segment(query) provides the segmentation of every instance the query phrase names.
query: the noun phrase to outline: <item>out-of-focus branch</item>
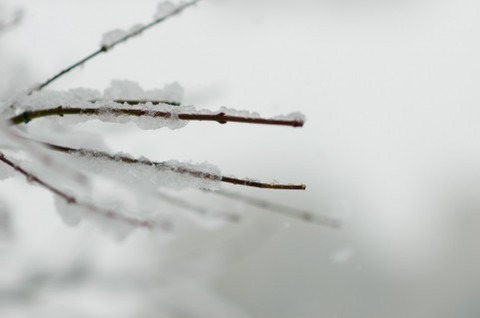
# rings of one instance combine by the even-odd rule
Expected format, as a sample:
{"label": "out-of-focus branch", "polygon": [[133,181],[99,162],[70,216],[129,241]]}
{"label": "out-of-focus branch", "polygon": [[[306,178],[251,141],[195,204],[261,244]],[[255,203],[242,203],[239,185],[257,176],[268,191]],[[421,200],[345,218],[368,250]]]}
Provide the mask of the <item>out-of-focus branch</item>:
{"label": "out-of-focus branch", "polygon": [[337,228],[341,226],[341,222],[337,219],[330,216],[316,214],[309,211],[303,210],[282,205],[275,202],[268,201],[263,199],[256,198],[235,192],[226,191],[221,189],[216,191],[208,191],[208,192],[238,201],[240,201],[250,205],[268,210],[290,217],[304,221],[310,223],[315,223],[328,226],[330,227]]}
{"label": "out-of-focus branch", "polygon": [[199,215],[205,217],[212,217],[226,221],[231,222],[238,222],[240,219],[240,215],[236,214],[224,212],[220,212],[214,213],[208,209],[191,203],[184,199],[172,196],[164,192],[159,192],[156,193],[161,199],[170,204],[180,207],[189,211],[195,212]]}
{"label": "out-of-focus branch", "polygon": [[89,211],[105,218],[124,222],[135,227],[146,228],[151,230],[159,228],[166,230],[170,228],[166,223],[159,223],[147,220],[140,219],[124,215],[114,211],[100,208],[90,203],[80,201],[74,196],[69,194],[46,182],[34,174],[26,170],[19,165],[8,159],[4,154],[0,152],[0,161],[9,166],[16,171],[26,177],[29,182],[35,183],[64,200],[69,204],[82,207]]}

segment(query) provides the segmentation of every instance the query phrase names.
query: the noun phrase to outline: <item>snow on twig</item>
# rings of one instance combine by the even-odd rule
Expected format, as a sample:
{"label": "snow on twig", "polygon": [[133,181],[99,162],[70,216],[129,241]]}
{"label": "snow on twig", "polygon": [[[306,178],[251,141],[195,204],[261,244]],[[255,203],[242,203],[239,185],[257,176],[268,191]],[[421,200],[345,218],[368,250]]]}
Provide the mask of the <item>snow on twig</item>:
{"label": "snow on twig", "polygon": [[[289,190],[305,190],[306,186],[302,184],[290,184],[268,183],[247,179],[241,179],[233,177],[224,176],[219,173],[213,173],[209,171],[202,171],[186,164],[177,164],[173,165],[168,162],[156,162],[145,158],[137,159],[128,156],[117,154],[113,155],[101,151],[86,149],[78,149],[45,143],[45,145],[53,150],[84,157],[87,156],[93,160],[107,160],[111,162],[120,162],[126,164],[150,167],[153,167],[160,170],[169,170],[178,174],[186,174],[196,178],[198,178],[214,182],[222,182],[251,187],[266,189]],[[202,188],[206,188],[209,186],[203,183]]]}

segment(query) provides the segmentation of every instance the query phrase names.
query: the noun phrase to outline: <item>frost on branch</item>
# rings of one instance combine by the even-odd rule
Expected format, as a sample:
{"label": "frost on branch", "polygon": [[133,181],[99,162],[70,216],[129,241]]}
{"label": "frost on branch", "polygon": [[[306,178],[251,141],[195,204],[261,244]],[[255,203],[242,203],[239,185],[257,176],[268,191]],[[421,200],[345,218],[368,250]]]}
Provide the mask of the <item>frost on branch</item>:
{"label": "frost on branch", "polygon": [[212,164],[206,163],[198,164],[184,163],[173,160],[158,163],[154,163],[144,158],[135,159],[127,154],[119,154],[108,157],[101,153],[80,150],[80,156],[74,156],[76,162],[82,170],[99,173],[106,176],[129,183],[133,182],[146,184],[146,187],[158,187],[163,186],[175,189],[194,188],[210,189],[213,190],[218,189],[221,178],[220,170]]}

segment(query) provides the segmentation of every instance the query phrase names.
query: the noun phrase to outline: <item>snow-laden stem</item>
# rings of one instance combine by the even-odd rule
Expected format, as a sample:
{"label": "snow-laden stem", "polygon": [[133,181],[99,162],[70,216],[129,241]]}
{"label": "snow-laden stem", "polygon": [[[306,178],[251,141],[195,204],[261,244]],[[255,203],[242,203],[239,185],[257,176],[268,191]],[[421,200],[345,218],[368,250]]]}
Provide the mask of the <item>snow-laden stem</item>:
{"label": "snow-laden stem", "polygon": [[288,184],[268,183],[245,179],[242,179],[209,173],[191,169],[187,167],[172,167],[166,162],[158,162],[145,159],[137,159],[117,154],[113,155],[105,152],[87,149],[76,149],[68,147],[56,145],[48,143],[43,144],[53,150],[80,156],[89,156],[93,158],[98,158],[135,165],[153,166],[162,169],[168,169],[175,173],[186,174],[195,177],[204,179],[217,180],[222,182],[245,186],[265,189],[286,190],[305,190],[306,186],[303,184]]}
{"label": "snow-laden stem", "polygon": [[17,172],[26,177],[29,182],[35,183],[62,199],[67,203],[71,205],[75,205],[84,208],[88,211],[108,219],[124,222],[134,227],[145,228],[152,230],[158,228],[165,230],[169,228],[168,224],[164,223],[159,223],[147,220],[144,220],[128,216],[111,210],[103,209],[87,202],[83,202],[79,200],[74,196],[67,193],[54,186],[51,185],[32,173],[26,170],[6,157],[1,151],[0,153],[0,161],[9,166]]}
{"label": "snow-laden stem", "polygon": [[175,118],[184,121],[211,121],[223,124],[230,122],[270,125],[298,127],[302,127],[305,122],[301,119],[286,119],[266,118],[248,117],[228,115],[223,112],[213,114],[191,113],[174,113],[166,111],[157,111],[146,109],[100,107],[102,108],[76,107],[67,107],[57,106],[59,107],[36,110],[26,111],[9,119],[12,124],[16,125],[29,122],[35,119],[44,117],[72,115],[97,116],[97,115],[110,114],[117,116],[125,115],[138,117],[143,116],[168,119]]}

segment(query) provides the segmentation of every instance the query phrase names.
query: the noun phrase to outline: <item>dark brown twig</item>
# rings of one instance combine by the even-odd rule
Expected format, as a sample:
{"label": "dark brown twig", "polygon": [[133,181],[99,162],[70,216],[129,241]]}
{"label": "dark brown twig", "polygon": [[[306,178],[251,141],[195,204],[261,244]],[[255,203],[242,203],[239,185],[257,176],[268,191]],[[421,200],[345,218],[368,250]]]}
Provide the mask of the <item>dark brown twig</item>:
{"label": "dark brown twig", "polygon": [[169,119],[170,118],[177,118],[186,121],[211,121],[223,124],[230,122],[270,125],[288,126],[295,127],[302,127],[305,122],[301,119],[284,119],[247,117],[228,115],[222,112],[214,114],[188,113],[174,113],[166,111],[157,111],[145,109],[115,108],[108,107],[96,108],[62,107],[58,107],[31,111],[26,111],[16,116],[12,117],[9,121],[15,125],[26,123],[38,118],[54,116],[77,115],[83,115],[87,116],[107,114],[112,114],[117,116],[124,115],[139,117],[144,116]]}

